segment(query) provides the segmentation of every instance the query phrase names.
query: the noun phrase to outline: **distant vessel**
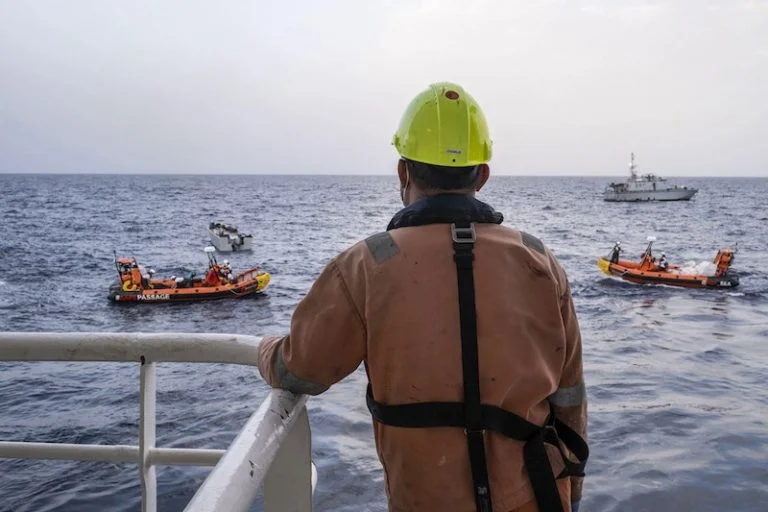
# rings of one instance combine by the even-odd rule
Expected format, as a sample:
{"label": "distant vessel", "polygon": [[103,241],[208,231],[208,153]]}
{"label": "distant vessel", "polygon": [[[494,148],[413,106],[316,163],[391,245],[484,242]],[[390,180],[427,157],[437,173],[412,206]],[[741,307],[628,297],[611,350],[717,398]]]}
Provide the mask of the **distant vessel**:
{"label": "distant vessel", "polygon": [[631,153],[631,158],[629,166],[630,172],[630,177],[626,182],[618,183],[611,183],[604,189],[604,200],[614,202],[657,201],[670,201],[689,200],[697,193],[698,189],[689,187],[668,184],[664,178],[651,174],[638,175],[634,161],[634,153]]}
{"label": "distant vessel", "polygon": [[236,226],[217,221],[213,221],[209,223],[208,229],[210,236],[210,241],[217,250],[221,252],[247,251],[252,249],[253,235],[239,232]]}

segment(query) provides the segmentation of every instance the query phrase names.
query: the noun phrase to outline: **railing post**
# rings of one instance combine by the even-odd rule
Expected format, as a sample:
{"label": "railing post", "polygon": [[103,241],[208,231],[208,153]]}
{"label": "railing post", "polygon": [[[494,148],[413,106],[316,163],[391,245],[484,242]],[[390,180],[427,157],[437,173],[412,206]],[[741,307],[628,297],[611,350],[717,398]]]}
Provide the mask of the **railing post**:
{"label": "railing post", "polygon": [[264,512],[312,512],[313,483],[312,479],[313,467],[311,460],[311,433],[306,406],[303,406],[294,425],[281,445],[265,476],[264,485]]}
{"label": "railing post", "polygon": [[147,360],[141,355],[140,380],[140,420],[139,443],[139,466],[142,497],[142,512],[156,512],[157,505],[156,470],[150,459],[150,452],[155,447],[156,435],[156,373],[155,363]]}
{"label": "railing post", "polygon": [[139,463],[142,512],[157,512],[156,465],[217,465],[184,510],[192,512],[245,512],[251,509],[260,490],[265,489],[265,510],[272,512],[310,512],[317,473],[311,461],[311,437],[306,407],[308,396],[273,389],[226,450],[156,448],[156,362],[199,362],[255,365],[258,358],[258,339],[242,335],[167,333],[0,333],[0,361],[27,361],[140,362],[140,418],[138,446],[118,445],[39,443],[0,441],[0,458],[13,458],[51,460],[79,460]]}

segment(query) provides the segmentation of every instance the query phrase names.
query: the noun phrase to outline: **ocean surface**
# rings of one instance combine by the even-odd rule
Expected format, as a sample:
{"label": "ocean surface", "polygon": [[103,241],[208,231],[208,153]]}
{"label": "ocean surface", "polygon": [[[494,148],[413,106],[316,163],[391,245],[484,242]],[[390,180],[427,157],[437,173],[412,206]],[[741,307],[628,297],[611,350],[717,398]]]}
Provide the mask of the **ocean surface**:
{"label": "ocean surface", "polygon": [[[590,409],[589,436],[592,450],[581,511],[768,511],[768,179],[676,179],[701,190],[690,202],[627,204],[602,202],[602,188],[611,178],[493,177],[478,197],[504,213],[505,223],[537,235],[555,253],[569,274],[582,332]],[[292,310],[324,266],[340,250],[384,228],[400,206],[396,177],[262,176],[107,176],[0,175],[0,331],[89,331],[239,333],[259,336],[287,331]],[[0,439],[49,442],[137,444],[138,437],[138,364],[0,363]],[[374,449],[370,419],[364,403],[364,375],[361,369],[323,395],[309,401],[314,456],[320,476],[314,504],[317,511],[386,511],[383,475]],[[158,371],[158,446],[225,448],[269,391],[254,368],[222,365],[163,364]],[[255,234],[255,252],[229,255],[235,271],[258,263],[274,278],[266,294],[254,299],[178,304],[111,304],[105,294],[115,275],[112,251],[133,256],[162,275],[205,269],[206,224],[216,217]],[[0,462],[0,512],[139,511],[138,467],[128,464],[4,460]],[[711,261],[719,247],[739,243],[734,265],[742,285],[735,290],[698,290],[632,285],[601,274],[594,262],[620,240],[628,255],[641,255],[647,235],[657,236],[656,249],[674,263]],[[210,470],[204,468],[166,467],[158,468],[159,510],[180,512]]]}

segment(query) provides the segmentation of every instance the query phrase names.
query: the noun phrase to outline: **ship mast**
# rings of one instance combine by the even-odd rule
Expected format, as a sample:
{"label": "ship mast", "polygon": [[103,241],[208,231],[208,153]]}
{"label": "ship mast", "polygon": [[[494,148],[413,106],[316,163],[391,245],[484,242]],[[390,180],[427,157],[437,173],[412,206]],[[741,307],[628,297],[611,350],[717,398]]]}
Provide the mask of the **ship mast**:
{"label": "ship mast", "polygon": [[634,162],[634,154],[632,151],[629,167],[632,180],[636,180],[637,179],[636,166]]}

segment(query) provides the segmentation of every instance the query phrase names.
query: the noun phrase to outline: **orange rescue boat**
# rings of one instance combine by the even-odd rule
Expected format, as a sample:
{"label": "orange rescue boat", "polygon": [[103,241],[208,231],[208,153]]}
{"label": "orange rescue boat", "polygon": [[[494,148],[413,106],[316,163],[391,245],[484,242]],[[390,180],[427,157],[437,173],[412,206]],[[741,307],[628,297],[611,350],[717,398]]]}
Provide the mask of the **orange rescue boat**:
{"label": "orange rescue boat", "polygon": [[648,245],[639,262],[621,259],[621,244],[617,242],[608,258],[600,258],[597,262],[598,266],[605,274],[618,277],[626,281],[639,284],[660,284],[690,288],[733,288],[739,285],[739,277],[730,268],[734,258],[735,250],[730,248],[721,248],[717,253],[713,261],[715,269],[712,275],[700,273],[689,273],[679,265],[667,264],[663,252],[661,260],[657,260],[652,253],[652,246],[655,238],[649,236]]}
{"label": "orange rescue boat", "polygon": [[196,277],[193,272],[183,277],[153,278],[154,271],[148,270],[137,264],[135,258],[115,258],[118,275],[118,282],[111,286],[109,292],[109,299],[116,302],[164,302],[193,301],[245,297],[263,291],[270,282],[270,274],[255,267],[234,276],[228,262],[219,263],[214,256],[215,247],[205,247],[209,262],[208,268],[203,277]]}

